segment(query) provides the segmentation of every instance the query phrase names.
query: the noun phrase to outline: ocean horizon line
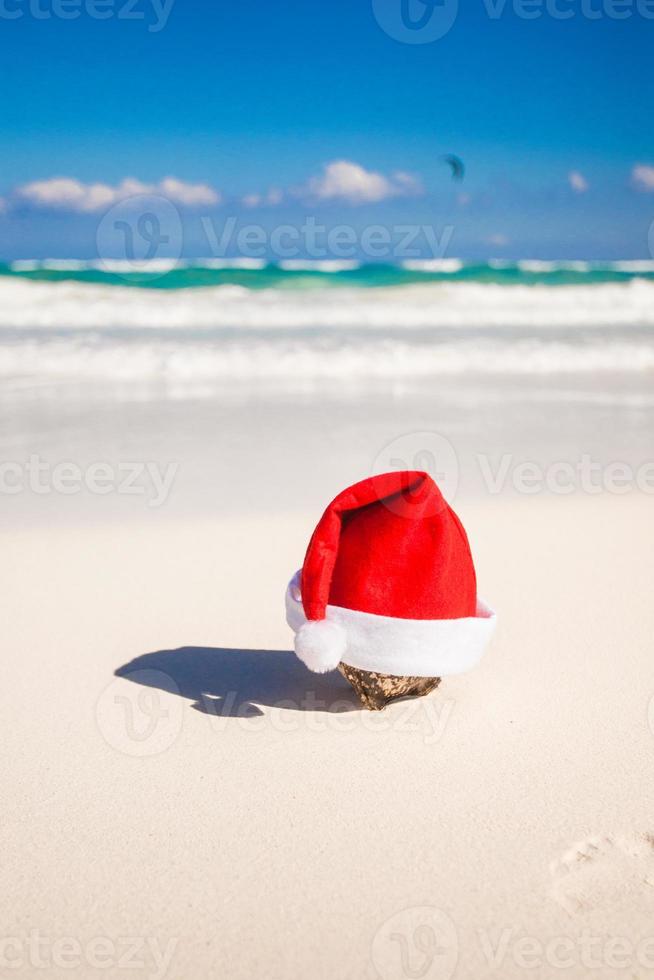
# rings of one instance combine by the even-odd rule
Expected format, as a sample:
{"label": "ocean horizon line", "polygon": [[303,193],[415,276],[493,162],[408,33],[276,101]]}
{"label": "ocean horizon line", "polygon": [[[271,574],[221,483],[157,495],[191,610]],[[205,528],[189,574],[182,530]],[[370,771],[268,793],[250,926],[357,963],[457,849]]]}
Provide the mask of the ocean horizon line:
{"label": "ocean horizon line", "polygon": [[565,286],[654,280],[654,259],[587,260],[577,259],[548,260],[529,258],[514,260],[495,258],[480,260],[456,258],[408,259],[373,261],[354,259],[258,258],[239,257],[164,258],[142,259],[93,258],[87,259],[72,258],[18,259],[0,262],[0,275],[5,281],[18,279],[55,283],[60,281],[112,286],[163,289],[233,286],[249,289],[307,289],[323,287],[375,288],[462,282],[504,286],[528,285]]}

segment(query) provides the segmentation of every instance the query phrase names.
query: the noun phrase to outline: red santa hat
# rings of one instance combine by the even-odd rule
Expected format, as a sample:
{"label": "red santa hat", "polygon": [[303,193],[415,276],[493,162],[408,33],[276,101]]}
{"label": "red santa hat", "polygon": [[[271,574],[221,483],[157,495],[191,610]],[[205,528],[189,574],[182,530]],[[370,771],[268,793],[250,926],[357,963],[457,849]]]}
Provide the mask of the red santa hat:
{"label": "red santa hat", "polygon": [[476,575],[465,530],[428,473],[411,471],[372,476],[341,492],[327,508],[313,533],[302,568],[289,583],[286,596],[287,623],[295,631],[295,653],[311,671],[322,673],[336,668],[341,661],[359,669],[401,676],[440,676],[462,672],[477,664],[495,627],[495,613],[477,597]]}

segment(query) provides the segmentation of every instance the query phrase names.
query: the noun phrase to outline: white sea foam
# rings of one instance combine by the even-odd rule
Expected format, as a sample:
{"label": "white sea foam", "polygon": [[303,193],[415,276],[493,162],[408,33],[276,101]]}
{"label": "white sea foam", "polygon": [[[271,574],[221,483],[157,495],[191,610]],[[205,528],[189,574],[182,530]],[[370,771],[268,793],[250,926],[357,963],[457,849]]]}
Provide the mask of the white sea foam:
{"label": "white sea foam", "polygon": [[259,270],[265,268],[268,263],[266,259],[239,257],[233,258],[204,258],[196,259],[166,258],[157,258],[146,260],[133,260],[112,258],[83,260],[79,259],[29,259],[12,261],[9,266],[13,272],[21,272],[42,270],[51,271],[75,271],[98,270],[120,274],[134,272],[155,274],[190,267],[201,269],[234,269]]}
{"label": "white sea foam", "polygon": [[317,260],[290,259],[283,260],[278,263],[279,268],[288,271],[314,271],[326,273],[335,273],[343,271],[350,271],[355,270],[361,267],[361,263],[355,260],[341,260],[333,259]]}
{"label": "white sea foam", "polygon": [[447,283],[371,289],[358,288],[301,290],[251,289],[233,285],[185,290],[163,290],[89,284],[70,281],[55,283],[8,277],[0,280],[0,328],[76,329],[187,328],[198,330],[225,328],[244,329],[319,329],[340,330],[358,328],[518,328],[654,326],[654,282],[636,279],[625,283],[557,287],[471,283]]}
{"label": "white sea foam", "polygon": [[10,263],[10,267],[12,271],[16,272],[33,271],[41,267],[42,263],[38,260],[33,260],[17,260]]}
{"label": "white sea foam", "polygon": [[[96,269],[104,272],[121,274],[130,273],[162,274],[187,266],[184,261],[172,258],[159,258],[148,260],[134,260],[104,259],[87,263],[81,268]],[[49,265],[45,268],[58,268],[53,265]]]}
{"label": "white sea foam", "polygon": [[401,263],[402,267],[409,271],[431,272],[453,274],[463,270],[464,264],[462,260],[454,258],[436,258],[432,259],[426,259],[406,260]]}
{"label": "white sea foam", "polygon": [[195,268],[215,269],[220,270],[224,269],[247,270],[259,270],[264,268],[268,265],[268,261],[262,258],[240,257],[232,258],[205,258],[190,260],[187,264]]}
{"label": "white sea foam", "polygon": [[395,339],[376,344],[360,342],[332,344],[323,338],[318,342],[303,338],[188,343],[178,340],[121,342],[115,339],[104,342],[80,335],[65,342],[31,340],[21,345],[0,343],[0,379],[19,379],[144,381],[209,382],[223,383],[244,380],[345,380],[358,378],[415,379],[461,374],[498,375],[533,375],[649,371],[654,370],[654,346],[643,342],[613,341],[599,345],[570,345],[563,342],[522,341],[446,342],[439,344],[414,344]]}
{"label": "white sea foam", "polygon": [[624,261],[619,261],[612,264],[612,268],[617,271],[631,273],[649,273],[654,272],[654,260],[626,260]]}
{"label": "white sea foam", "polygon": [[557,287],[468,283],[446,283],[386,288],[268,289],[252,290],[236,285],[182,290],[142,289],[65,281],[57,283],[0,277],[0,379],[5,383],[38,384],[58,380],[146,381],[211,386],[242,380],[297,381],[428,378],[443,375],[527,375],[654,371],[654,282],[636,279],[626,283]]}
{"label": "white sea foam", "polygon": [[11,270],[15,272],[35,271],[40,269],[56,271],[81,271],[91,267],[91,263],[84,260],[72,259],[56,259],[34,260],[30,259],[28,260],[17,260],[10,263]]}
{"label": "white sea foam", "polygon": [[591,262],[580,260],[557,261],[535,260],[520,260],[517,264],[520,271],[534,273],[546,273],[560,271],[588,272],[592,267]]}

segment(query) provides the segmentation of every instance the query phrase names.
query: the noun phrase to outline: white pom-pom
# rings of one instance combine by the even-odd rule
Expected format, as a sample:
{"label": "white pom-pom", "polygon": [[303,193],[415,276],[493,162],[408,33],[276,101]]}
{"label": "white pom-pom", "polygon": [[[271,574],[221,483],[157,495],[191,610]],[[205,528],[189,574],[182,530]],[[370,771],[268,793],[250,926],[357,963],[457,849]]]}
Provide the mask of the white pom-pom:
{"label": "white pom-pom", "polygon": [[346,650],[347,638],[345,630],[339,624],[326,620],[310,621],[303,624],[298,631],[295,638],[295,652],[299,659],[312,671],[318,673],[323,673],[336,669]]}

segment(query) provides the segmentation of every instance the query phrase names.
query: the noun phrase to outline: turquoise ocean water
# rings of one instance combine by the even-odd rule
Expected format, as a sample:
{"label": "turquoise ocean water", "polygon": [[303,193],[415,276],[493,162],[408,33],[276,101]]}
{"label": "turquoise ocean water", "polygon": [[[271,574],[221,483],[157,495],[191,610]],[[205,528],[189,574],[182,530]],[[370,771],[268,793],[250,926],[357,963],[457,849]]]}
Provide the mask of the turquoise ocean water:
{"label": "turquoise ocean water", "polygon": [[231,285],[252,289],[368,288],[450,283],[473,283],[503,285],[589,285],[607,283],[627,283],[636,278],[654,281],[654,261],[630,261],[606,263],[537,261],[466,263],[455,259],[407,261],[401,264],[366,264],[335,260],[316,261],[290,260],[273,265],[257,259],[207,259],[177,262],[161,260],[150,263],[131,263],[126,261],[28,260],[0,264],[0,276],[43,282],[73,282],[161,289],[192,288]]}

